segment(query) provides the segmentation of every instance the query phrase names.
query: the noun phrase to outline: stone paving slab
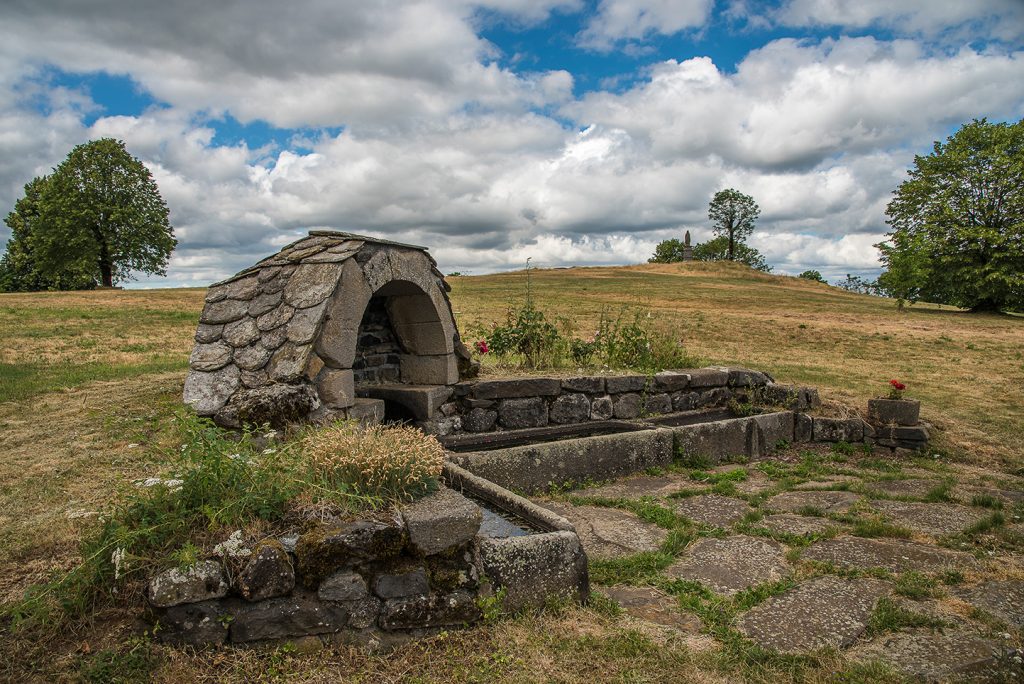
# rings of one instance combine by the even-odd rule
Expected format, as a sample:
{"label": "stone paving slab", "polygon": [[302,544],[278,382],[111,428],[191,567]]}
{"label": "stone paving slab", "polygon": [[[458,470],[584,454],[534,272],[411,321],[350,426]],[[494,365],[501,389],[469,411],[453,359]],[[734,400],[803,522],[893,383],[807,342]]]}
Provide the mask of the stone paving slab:
{"label": "stone paving slab", "polygon": [[803,536],[809,536],[822,533],[830,529],[842,528],[842,524],[823,518],[792,514],[775,514],[764,518],[754,525],[766,528],[775,532]]}
{"label": "stone paving slab", "polygon": [[1017,628],[1024,628],[1024,580],[998,580],[983,583],[973,587],[959,588],[953,593],[958,597],[976,607],[988,612],[1007,624]]}
{"label": "stone paving slab", "polygon": [[739,631],[762,647],[785,653],[805,652],[827,647],[842,648],[850,646],[865,630],[878,599],[889,593],[891,587],[888,583],[868,578],[848,579],[831,576],[823,576],[804,583],[782,594],[770,598],[743,615],[738,624]]}
{"label": "stone paving slab", "polygon": [[882,636],[865,645],[851,650],[850,657],[859,662],[883,661],[905,676],[929,682],[990,682],[1015,681],[1006,676],[1011,674],[1008,664],[1001,658],[1002,650],[996,643],[967,630],[939,632],[928,629],[921,629]]}
{"label": "stone paving slab", "polygon": [[906,479],[904,480],[888,480],[869,482],[865,482],[864,486],[867,490],[891,496],[922,498],[943,483],[939,480],[921,479]]}
{"label": "stone paving slab", "polygon": [[677,599],[650,587],[613,586],[600,588],[600,592],[617,602],[627,614],[636,618],[684,632],[695,633],[700,631],[702,623],[699,617],[681,610]]}
{"label": "stone paving slab", "polygon": [[964,570],[977,567],[977,561],[968,554],[903,540],[873,539],[848,536],[816,542],[808,547],[802,555],[802,559],[833,563],[839,567],[864,569],[880,567],[895,572],[914,570],[925,572],[936,572],[951,568]]}
{"label": "stone paving slab", "polygon": [[970,503],[975,496],[990,496],[1000,501],[1005,505],[1013,506],[1024,501],[1024,491],[1017,491],[990,487],[976,486],[960,486],[953,489],[953,495],[965,502]]}
{"label": "stone paving slab", "polygon": [[987,516],[988,512],[982,509],[947,503],[920,503],[886,500],[872,500],[869,504],[891,522],[914,531],[934,536],[941,536],[949,534],[960,534]]}
{"label": "stone paving slab", "polygon": [[685,489],[708,489],[707,485],[690,480],[689,476],[681,475],[671,475],[667,476],[641,476],[624,479],[604,485],[578,490],[573,493],[580,496],[595,497],[637,499],[645,496],[654,497],[664,497]]}
{"label": "stone paving slab", "polygon": [[618,509],[588,506],[575,506],[558,502],[545,501],[540,504],[567,519],[574,525],[584,550],[591,559],[605,559],[619,557],[646,551],[656,551],[667,536],[667,531],[655,525],[642,520],[632,513]]}
{"label": "stone paving slab", "polygon": [[767,509],[788,512],[798,512],[806,508],[814,508],[826,513],[845,513],[856,503],[863,498],[859,494],[845,491],[790,491],[775,496],[769,499],[762,506]]}
{"label": "stone paving slab", "polygon": [[860,478],[849,475],[833,475],[822,479],[805,482],[795,485],[793,489],[799,491],[828,490],[834,489],[862,482]]}
{"label": "stone paving slab", "polygon": [[725,538],[702,538],[687,548],[686,555],[665,569],[665,574],[670,577],[698,581],[717,593],[731,595],[749,587],[782,579],[790,570],[785,560],[785,547],[776,541],[743,535],[737,535]]}
{"label": "stone paving slab", "polygon": [[674,507],[676,513],[697,522],[720,527],[726,527],[742,519],[745,515],[753,510],[748,503],[740,499],[713,494],[693,496],[678,500]]}
{"label": "stone paving slab", "polygon": [[747,479],[735,483],[736,489],[740,493],[748,495],[756,495],[775,487],[777,484],[761,471],[755,469],[748,472]]}

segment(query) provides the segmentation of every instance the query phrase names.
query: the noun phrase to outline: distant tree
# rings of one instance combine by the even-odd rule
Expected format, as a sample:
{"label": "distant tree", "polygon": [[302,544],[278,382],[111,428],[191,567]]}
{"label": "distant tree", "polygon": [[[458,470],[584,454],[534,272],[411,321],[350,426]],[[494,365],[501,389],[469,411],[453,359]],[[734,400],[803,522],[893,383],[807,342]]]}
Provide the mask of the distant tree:
{"label": "distant tree", "polygon": [[886,270],[879,281],[897,298],[911,302],[922,299],[982,311],[1024,308],[1024,122],[990,124],[983,118],[964,125],[944,143],[936,141],[931,155],[915,157],[908,179],[900,184],[886,210],[891,231],[888,241],[878,244]]}
{"label": "distant tree", "polygon": [[673,263],[683,261],[683,257],[684,243],[677,239],[670,239],[661,242],[657,245],[653,256],[647,260],[650,263]]}
{"label": "distant tree", "polygon": [[810,269],[799,274],[799,278],[810,280],[823,283],[827,282],[819,271]]}
{"label": "distant tree", "polygon": [[755,222],[761,210],[751,197],[731,188],[717,192],[710,203],[708,216],[716,236],[727,238],[727,246],[726,259],[731,260],[737,260],[737,246],[745,243],[746,238],[752,234]]}
{"label": "distant tree", "polygon": [[31,232],[32,254],[37,270],[46,273],[91,273],[105,287],[130,278],[133,271],[163,275],[167,262],[176,243],[168,217],[168,210],[148,169],[127,151],[122,141],[106,138],[76,146],[42,186],[38,201],[38,214]]}
{"label": "distant tree", "polygon": [[[728,260],[729,241],[727,237],[723,235],[712,239],[706,242],[695,245],[693,249],[693,259],[700,261],[719,261]],[[772,269],[767,263],[763,255],[756,249],[741,242],[734,245],[734,260],[757,270],[770,273]]]}
{"label": "distant tree", "polygon": [[836,286],[847,291],[876,296],[888,296],[888,290],[876,280],[868,280],[859,276],[847,274],[845,280],[839,281]]}
{"label": "distant tree", "polygon": [[43,270],[38,267],[33,248],[33,235],[39,218],[40,200],[47,178],[38,176],[24,186],[25,195],[16,202],[14,210],[5,218],[5,223],[12,230],[12,235],[0,260],[0,292],[72,289],[90,289],[97,283],[90,273],[73,267],[56,270]]}

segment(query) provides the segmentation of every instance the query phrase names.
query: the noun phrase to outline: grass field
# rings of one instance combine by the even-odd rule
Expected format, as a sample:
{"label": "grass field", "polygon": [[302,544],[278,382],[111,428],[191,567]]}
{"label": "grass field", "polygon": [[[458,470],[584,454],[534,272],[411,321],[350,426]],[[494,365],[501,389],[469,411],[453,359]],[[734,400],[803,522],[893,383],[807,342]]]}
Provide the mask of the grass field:
{"label": "grass field", "polygon": [[[658,324],[677,331],[688,350],[708,363],[752,366],[772,373],[778,381],[817,385],[826,400],[863,411],[868,398],[884,393],[891,377],[907,383],[909,395],[922,400],[922,417],[939,428],[935,445],[952,460],[998,473],[1024,475],[1024,446],[1019,437],[1024,415],[1024,317],[970,314],[926,304],[898,312],[893,301],[847,293],[818,283],[761,274],[728,265],[689,264],[531,271],[531,290],[536,303],[552,318],[562,318],[581,335],[591,335],[599,318],[635,304],[646,308]],[[0,295],[0,549],[0,600],[6,602],[78,561],[78,543],[134,480],[156,474],[178,442],[174,422],[203,289]],[[0,634],[0,678],[109,681],[110,671],[163,681],[281,679],[336,680],[341,673],[360,681],[634,681],[829,680],[834,667],[845,667],[831,655],[809,662],[762,658],[742,650],[715,650],[701,640],[666,647],[663,639],[597,609],[571,609],[490,624],[470,632],[448,634],[381,659],[341,651],[308,655],[288,651],[191,654],[127,641],[138,606],[99,605],[92,620],[44,637]],[[526,295],[526,274],[451,278],[453,303],[464,337],[472,339]],[[873,673],[857,671],[856,676],[869,681]],[[487,364],[484,373],[503,372]]]}

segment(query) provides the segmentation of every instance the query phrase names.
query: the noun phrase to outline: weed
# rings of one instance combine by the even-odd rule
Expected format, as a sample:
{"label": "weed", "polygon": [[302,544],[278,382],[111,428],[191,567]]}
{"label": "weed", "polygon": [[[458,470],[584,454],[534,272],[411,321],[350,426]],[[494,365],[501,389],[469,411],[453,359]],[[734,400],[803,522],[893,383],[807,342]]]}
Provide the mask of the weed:
{"label": "weed", "polygon": [[125,684],[137,682],[151,681],[152,673],[159,661],[148,640],[140,637],[132,637],[121,648],[102,650],[83,661],[79,669],[79,675],[82,681],[97,684]]}
{"label": "weed", "polygon": [[946,480],[928,491],[924,497],[924,501],[934,503],[953,501],[951,494],[953,482]]}
{"label": "weed", "polygon": [[951,625],[947,621],[905,609],[889,598],[883,597],[878,602],[869,622],[867,631],[869,635],[876,635],[892,631],[898,631],[905,628],[918,628],[925,627],[933,629],[942,629]]}
{"label": "weed", "polygon": [[876,517],[871,517],[867,518],[859,518],[854,521],[851,534],[861,537],[875,538],[879,537],[900,538],[909,538],[913,533],[909,530],[886,522],[880,518]]}
{"label": "weed", "polygon": [[972,498],[971,505],[978,507],[1000,510],[1003,508],[1003,501],[990,494],[975,494]]}
{"label": "weed", "polygon": [[597,584],[608,585],[622,584],[637,585],[648,584],[656,580],[660,571],[672,563],[674,559],[670,554],[660,552],[643,552],[625,557],[609,559],[592,559],[589,568],[590,581]]}
{"label": "weed", "polygon": [[596,613],[605,617],[612,618],[616,618],[622,615],[624,611],[620,605],[615,601],[599,591],[592,591],[589,596],[587,606]]}
{"label": "weed", "polygon": [[911,599],[919,599],[933,597],[936,592],[936,581],[917,571],[910,571],[902,573],[897,580],[895,589],[896,593]]}
{"label": "weed", "polygon": [[963,572],[958,570],[946,570],[939,574],[940,581],[947,586],[955,586],[963,583],[965,579]]}
{"label": "weed", "polygon": [[986,533],[1001,527],[1005,524],[1005,519],[1003,515],[1000,511],[995,511],[980,520],[963,532],[964,536],[971,536]]}
{"label": "weed", "polygon": [[848,442],[844,441],[840,441],[833,444],[831,448],[832,453],[835,454],[848,457],[853,455],[855,451],[854,446]]}

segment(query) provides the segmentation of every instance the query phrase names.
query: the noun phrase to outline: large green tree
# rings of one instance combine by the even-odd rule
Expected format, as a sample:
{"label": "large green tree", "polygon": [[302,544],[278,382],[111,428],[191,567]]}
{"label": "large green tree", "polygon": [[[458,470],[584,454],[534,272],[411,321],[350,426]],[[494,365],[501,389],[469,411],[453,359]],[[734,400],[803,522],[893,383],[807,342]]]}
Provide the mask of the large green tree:
{"label": "large green tree", "polygon": [[728,237],[723,235],[714,238],[706,242],[695,245],[693,249],[693,258],[698,261],[717,261],[730,260],[745,264],[757,270],[769,272],[773,269],[767,264],[764,256],[757,250],[742,242],[738,242],[732,245],[733,255],[731,259],[728,255],[730,247]]}
{"label": "large green tree", "polygon": [[712,223],[714,234],[727,239],[727,247],[726,258],[730,260],[736,260],[737,254],[737,245],[743,244],[753,231],[755,222],[761,211],[751,196],[730,188],[717,192],[709,204],[708,218]]}
{"label": "large green tree", "polygon": [[25,291],[71,289],[85,289],[95,286],[95,281],[87,271],[66,269],[47,271],[39,268],[34,253],[34,232],[39,218],[40,199],[47,180],[42,177],[36,177],[24,186],[25,195],[17,201],[13,210],[4,221],[13,233],[0,260],[0,291]]}
{"label": "large green tree", "polygon": [[648,263],[674,263],[684,261],[684,250],[685,244],[681,241],[675,238],[663,241],[657,244],[654,255],[648,259]]}
{"label": "large green tree", "polygon": [[31,253],[37,269],[44,273],[88,273],[106,287],[130,278],[135,271],[163,275],[167,262],[176,243],[168,217],[168,210],[148,169],[127,151],[122,141],[105,138],[78,145],[42,184],[38,199],[38,214],[31,231]]}
{"label": "large green tree", "polygon": [[888,241],[878,244],[886,270],[878,280],[894,297],[912,302],[922,299],[982,311],[1024,308],[1024,121],[992,124],[983,119],[966,124],[944,142],[935,142],[932,154],[916,157],[907,179],[900,184],[886,210],[891,231]]}

